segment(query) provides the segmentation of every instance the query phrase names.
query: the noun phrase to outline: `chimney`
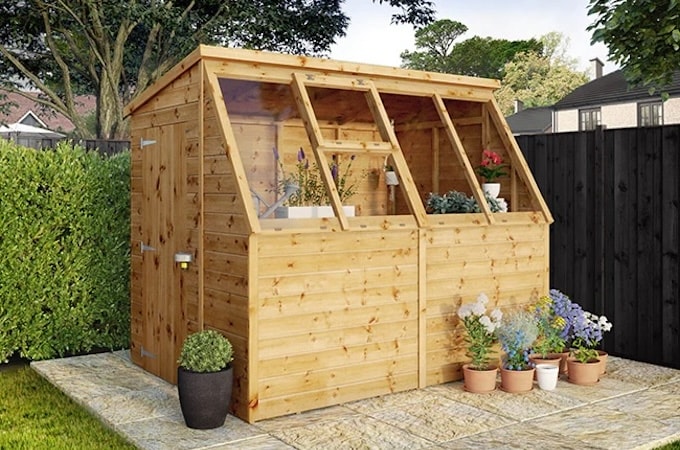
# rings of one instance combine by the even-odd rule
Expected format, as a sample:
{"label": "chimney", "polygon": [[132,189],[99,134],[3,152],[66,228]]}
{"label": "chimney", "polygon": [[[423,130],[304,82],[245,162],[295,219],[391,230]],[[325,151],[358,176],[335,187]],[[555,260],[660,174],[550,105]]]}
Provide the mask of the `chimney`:
{"label": "chimney", "polygon": [[594,79],[598,79],[602,77],[603,73],[603,67],[604,65],[602,61],[601,62],[598,58],[594,58],[589,61],[591,62],[594,76]]}
{"label": "chimney", "polygon": [[524,105],[522,101],[518,99],[517,98],[514,102],[514,112],[517,113],[523,110],[524,110]]}

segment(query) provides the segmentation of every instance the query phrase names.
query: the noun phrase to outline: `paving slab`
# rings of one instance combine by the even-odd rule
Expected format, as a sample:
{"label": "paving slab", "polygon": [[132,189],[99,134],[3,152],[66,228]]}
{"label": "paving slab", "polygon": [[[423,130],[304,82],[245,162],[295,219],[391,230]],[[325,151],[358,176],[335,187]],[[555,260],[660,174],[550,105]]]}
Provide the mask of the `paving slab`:
{"label": "paving slab", "polygon": [[561,378],[555,391],[534,390],[523,394],[511,394],[498,390],[484,394],[474,394],[464,391],[461,381],[377,397],[262,421],[250,424],[230,415],[223,426],[213,430],[194,430],[185,426],[180,409],[176,388],[131,363],[128,350],[30,363],[31,367],[71,398],[89,410],[103,422],[141,449],[156,450],[188,450],[389,449],[556,449],[650,449],[680,439],[680,371],[610,356],[606,373],[595,386],[577,386]]}

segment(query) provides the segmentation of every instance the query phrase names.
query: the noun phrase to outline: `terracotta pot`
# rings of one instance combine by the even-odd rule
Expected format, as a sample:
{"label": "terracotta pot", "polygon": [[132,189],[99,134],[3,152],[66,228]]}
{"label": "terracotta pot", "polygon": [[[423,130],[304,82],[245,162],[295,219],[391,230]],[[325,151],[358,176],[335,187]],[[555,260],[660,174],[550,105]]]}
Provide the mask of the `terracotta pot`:
{"label": "terracotta pot", "polygon": [[570,350],[560,353],[561,357],[560,368],[559,374],[567,374],[568,372],[568,366],[567,362],[569,357],[570,357]]}
{"label": "terracotta pot", "polygon": [[463,367],[464,383],[464,389],[469,392],[476,393],[486,393],[495,390],[497,374],[498,369],[494,367],[488,370],[476,370],[471,368],[469,364],[465,364]]}
{"label": "terracotta pot", "polygon": [[533,389],[533,379],[535,370],[534,368],[523,370],[508,370],[504,368],[501,368],[501,390],[511,393],[519,393],[528,392]]}
{"label": "terracotta pot", "polygon": [[537,364],[535,368],[536,377],[538,382],[539,388],[543,390],[554,390],[556,387],[559,374],[559,364],[561,358],[557,360],[558,364]]}
{"label": "terracotta pot", "polygon": [[[548,353],[544,359],[541,354],[530,354],[529,357],[531,363],[535,366],[539,364],[546,364],[556,366],[558,369],[559,373],[561,373],[560,369],[562,360],[562,353]],[[535,375],[535,379],[537,379],[536,374]]]}
{"label": "terracotta pot", "polygon": [[600,360],[596,359],[586,363],[582,363],[573,358],[569,358],[567,362],[568,364],[568,379],[570,383],[581,385],[595,385],[599,380]]}
{"label": "terracotta pot", "polygon": [[606,373],[606,369],[607,359],[608,353],[604,351],[600,350],[598,350],[599,357],[598,355],[598,357],[600,361],[600,373],[598,374],[602,375]]}

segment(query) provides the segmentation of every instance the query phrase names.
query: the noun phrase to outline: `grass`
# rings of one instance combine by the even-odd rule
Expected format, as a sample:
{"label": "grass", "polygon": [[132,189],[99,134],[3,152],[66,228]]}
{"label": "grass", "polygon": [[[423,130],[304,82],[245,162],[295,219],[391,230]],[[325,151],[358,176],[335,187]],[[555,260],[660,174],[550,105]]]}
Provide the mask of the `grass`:
{"label": "grass", "polygon": [[673,442],[663,446],[657,448],[656,450],[680,450],[680,439],[679,441]]}
{"label": "grass", "polygon": [[97,449],[133,449],[137,448],[111,430],[28,367],[0,371],[0,449],[26,450]]}

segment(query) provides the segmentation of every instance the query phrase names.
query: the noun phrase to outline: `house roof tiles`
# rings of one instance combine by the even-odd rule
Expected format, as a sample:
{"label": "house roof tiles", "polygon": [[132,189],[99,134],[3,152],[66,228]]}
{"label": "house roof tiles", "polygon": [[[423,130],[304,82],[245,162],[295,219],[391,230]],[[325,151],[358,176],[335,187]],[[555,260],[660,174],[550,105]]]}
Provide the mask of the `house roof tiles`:
{"label": "house roof tiles", "polygon": [[[577,88],[554,105],[555,110],[569,109],[587,106],[598,106],[600,105],[647,99],[652,100],[660,99],[660,91],[658,90],[654,95],[650,95],[647,87],[638,86],[636,87],[629,87],[621,70],[618,70],[596,79]],[[680,71],[677,71],[673,74],[672,83],[661,90],[672,96],[676,95],[680,95]]]}
{"label": "house roof tiles", "polygon": [[514,135],[525,134],[543,134],[551,131],[552,125],[552,107],[541,107],[529,108],[518,112],[507,117],[506,120]]}
{"label": "house roof tiles", "polygon": [[[0,112],[0,123],[10,124],[20,122],[30,112],[41,121],[44,123],[45,127],[53,131],[66,132],[74,131],[74,125],[69,119],[62,114],[50,109],[46,109],[41,105],[19,94],[2,91],[0,93],[6,95],[6,98],[0,100],[0,104],[9,103],[9,110],[5,113]],[[96,96],[88,95],[90,96],[77,96],[76,99],[78,112],[82,115],[88,114],[96,109]]]}

